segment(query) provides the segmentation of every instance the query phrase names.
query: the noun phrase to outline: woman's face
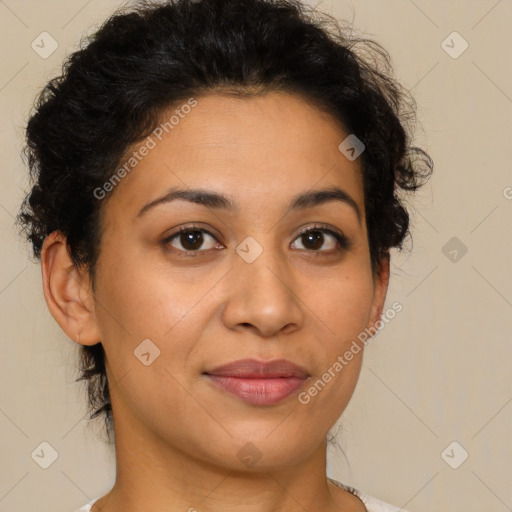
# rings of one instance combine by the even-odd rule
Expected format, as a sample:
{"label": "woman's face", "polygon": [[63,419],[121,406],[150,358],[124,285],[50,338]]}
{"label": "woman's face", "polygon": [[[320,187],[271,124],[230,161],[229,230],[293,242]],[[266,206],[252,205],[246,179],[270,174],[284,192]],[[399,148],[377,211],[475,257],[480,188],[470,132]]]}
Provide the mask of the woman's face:
{"label": "woman's face", "polygon": [[[167,450],[184,453],[197,459],[240,469],[249,465],[245,456],[259,460],[254,467],[267,469],[296,463],[313,454],[348,403],[360,372],[362,349],[338,372],[332,370],[360,333],[378,319],[387,287],[387,274],[373,282],[367,237],[360,159],[350,161],[338,148],[346,136],[329,117],[298,97],[282,93],[273,93],[244,100],[220,95],[198,96],[196,105],[167,134],[164,129],[131,149],[151,148],[103,201],[101,247],[96,271],[95,322],[106,353],[118,446],[125,439],[138,439],[144,449],[163,456]],[[268,378],[256,379],[259,368],[242,364],[238,373],[214,377],[216,368],[247,358],[261,363],[284,359],[302,368],[306,375],[294,375],[279,365]],[[173,191],[200,191],[216,196],[204,201],[170,197]],[[315,200],[317,191],[339,188],[338,198]],[[308,390],[331,368],[330,381],[308,394]],[[167,121],[174,113],[175,107],[162,118]],[[341,241],[324,228],[347,239]]]}

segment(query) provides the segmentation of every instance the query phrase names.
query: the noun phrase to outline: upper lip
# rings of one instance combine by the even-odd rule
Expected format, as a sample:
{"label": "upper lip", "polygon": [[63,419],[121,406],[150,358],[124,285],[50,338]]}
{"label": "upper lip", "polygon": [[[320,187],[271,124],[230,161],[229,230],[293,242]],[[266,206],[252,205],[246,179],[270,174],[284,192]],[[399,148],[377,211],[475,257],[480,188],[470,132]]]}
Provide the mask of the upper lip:
{"label": "upper lip", "polygon": [[204,373],[214,376],[222,376],[244,378],[264,378],[295,377],[304,379],[309,376],[308,372],[303,368],[285,359],[279,359],[268,361],[261,361],[253,359],[241,359],[215,368]]}

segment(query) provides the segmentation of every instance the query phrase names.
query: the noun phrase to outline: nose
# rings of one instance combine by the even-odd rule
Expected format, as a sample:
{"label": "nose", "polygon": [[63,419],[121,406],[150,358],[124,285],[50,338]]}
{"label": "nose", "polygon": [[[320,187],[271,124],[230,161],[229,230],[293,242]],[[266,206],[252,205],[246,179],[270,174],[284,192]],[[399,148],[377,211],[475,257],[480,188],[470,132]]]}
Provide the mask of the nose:
{"label": "nose", "polygon": [[304,320],[304,304],[301,299],[296,278],[285,257],[277,252],[267,248],[251,264],[237,254],[234,259],[234,266],[229,275],[229,290],[222,314],[223,320],[226,327],[232,330],[252,330],[262,337],[272,337],[282,333],[287,334],[301,328]]}

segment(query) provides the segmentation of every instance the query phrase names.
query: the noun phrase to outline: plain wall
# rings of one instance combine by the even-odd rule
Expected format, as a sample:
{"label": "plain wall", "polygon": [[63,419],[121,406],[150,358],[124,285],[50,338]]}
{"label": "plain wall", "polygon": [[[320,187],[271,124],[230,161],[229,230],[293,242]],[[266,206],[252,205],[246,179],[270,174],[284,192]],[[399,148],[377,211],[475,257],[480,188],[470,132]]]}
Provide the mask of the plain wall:
{"label": "plain wall", "polygon": [[[319,8],[354,23],[356,31],[381,43],[389,51],[397,78],[414,93],[418,111],[417,142],[430,153],[436,165],[431,181],[411,204],[413,244],[408,252],[393,254],[391,283],[386,308],[398,300],[403,309],[366,348],[362,373],[353,397],[341,420],[338,443],[348,457],[349,465],[339,450],[328,455],[329,475],[412,512],[453,511],[473,512],[506,510],[512,508],[512,383],[510,373],[512,357],[512,187],[512,175],[509,156],[512,127],[512,3],[508,1],[325,0]],[[0,245],[1,390],[0,407],[0,511],[68,512],[109,490],[115,477],[113,451],[102,442],[100,422],[86,428],[84,387],[75,382],[77,346],[62,333],[48,311],[42,294],[39,265],[30,260],[28,247],[17,237],[13,221],[27,186],[27,171],[20,156],[25,121],[35,95],[47,80],[59,73],[63,57],[76,49],[81,36],[102,22],[120,3],[112,0],[54,0],[50,1],[8,0],[0,3],[0,128],[1,132]],[[30,454],[45,440],[58,452],[58,459],[46,471],[35,463]],[[51,34],[59,46],[51,56],[43,60],[30,45],[43,30]],[[458,58],[451,58],[441,44],[455,30],[470,44]],[[470,456],[456,469],[452,468],[460,457],[462,447]],[[449,37],[452,52],[460,48],[460,41]],[[455,450],[442,453],[455,440]]]}

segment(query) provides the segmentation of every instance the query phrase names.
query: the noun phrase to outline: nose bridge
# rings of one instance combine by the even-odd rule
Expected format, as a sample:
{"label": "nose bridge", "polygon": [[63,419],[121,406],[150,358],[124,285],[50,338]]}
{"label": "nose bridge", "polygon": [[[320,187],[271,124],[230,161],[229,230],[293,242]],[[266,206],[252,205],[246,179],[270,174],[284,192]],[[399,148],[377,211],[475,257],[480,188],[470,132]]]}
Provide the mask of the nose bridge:
{"label": "nose bridge", "polygon": [[273,239],[272,232],[264,234],[259,234],[252,236],[248,236],[237,246],[236,251],[239,260],[235,265],[235,272],[242,277],[245,274],[247,274],[246,281],[256,286],[266,287],[270,286],[280,290],[285,289],[289,292],[289,288],[286,284],[292,277],[285,255],[282,253],[278,243]]}
{"label": "nose bridge", "polygon": [[231,274],[232,288],[229,301],[224,311],[226,323],[232,328],[239,324],[251,324],[265,336],[274,334],[282,328],[290,324],[300,324],[302,320],[302,312],[296,291],[293,290],[293,273],[287,262],[286,256],[281,251],[277,243],[273,241],[271,234],[247,236],[237,247],[233,270]]}

